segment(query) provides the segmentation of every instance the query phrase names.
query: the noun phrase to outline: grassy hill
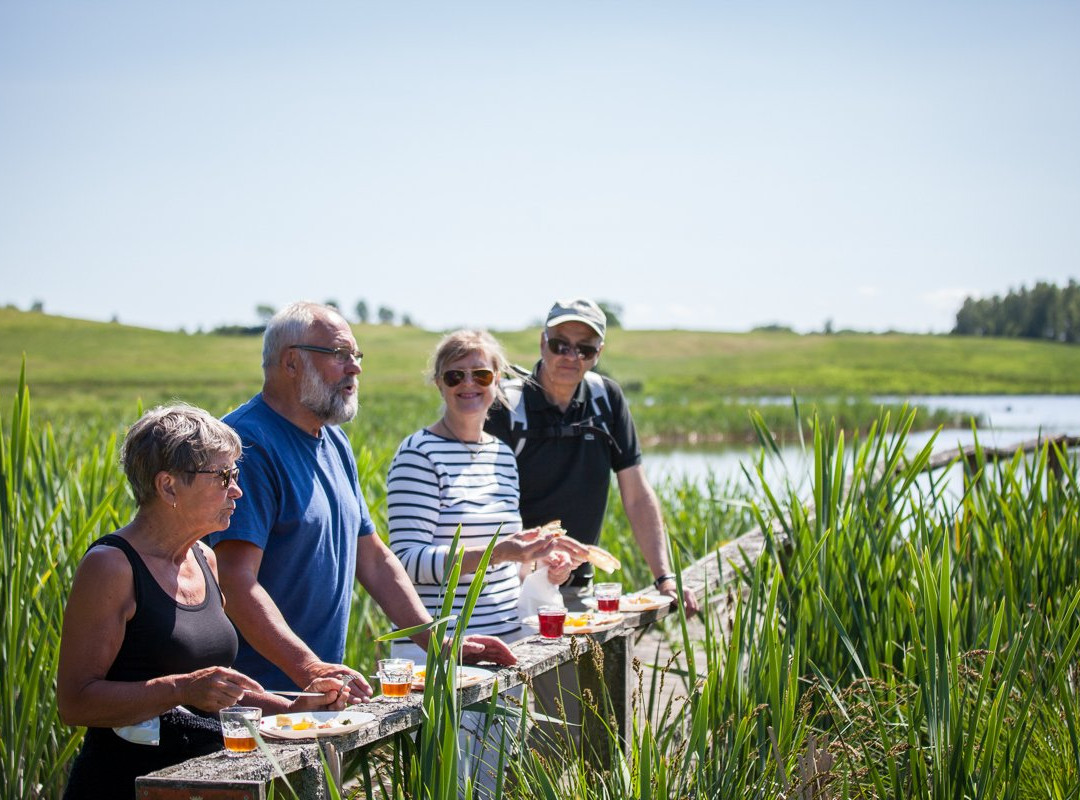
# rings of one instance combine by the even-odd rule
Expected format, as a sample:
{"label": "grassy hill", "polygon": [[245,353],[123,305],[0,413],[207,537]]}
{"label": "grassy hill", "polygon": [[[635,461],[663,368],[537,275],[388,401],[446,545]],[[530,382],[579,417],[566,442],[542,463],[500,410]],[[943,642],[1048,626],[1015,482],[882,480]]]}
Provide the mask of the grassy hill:
{"label": "grassy hill", "polygon": [[[1080,347],[1032,341],[902,334],[801,335],[775,332],[733,333],[673,331],[612,330],[600,367],[626,387],[644,434],[677,438],[692,431],[707,436],[745,434],[746,406],[739,399],[790,394],[848,408],[855,424],[870,411],[845,399],[882,395],[1026,393],[1080,393]],[[6,412],[24,354],[36,414],[55,419],[131,420],[138,407],[180,398],[222,414],[258,390],[261,380],[261,338],[168,332],[2,309],[0,317],[0,413]],[[365,354],[361,391],[363,413],[374,427],[388,425],[396,436],[432,420],[439,403],[434,389],[425,385],[423,371],[440,333],[392,326],[355,325],[356,338]],[[514,362],[530,366],[538,355],[539,330],[497,333]]]}

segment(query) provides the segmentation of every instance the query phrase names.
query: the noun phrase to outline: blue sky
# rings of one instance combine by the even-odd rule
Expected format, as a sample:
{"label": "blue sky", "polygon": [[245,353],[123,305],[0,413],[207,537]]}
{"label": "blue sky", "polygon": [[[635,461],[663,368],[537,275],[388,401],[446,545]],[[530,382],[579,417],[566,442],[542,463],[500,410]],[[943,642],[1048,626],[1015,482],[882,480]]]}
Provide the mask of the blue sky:
{"label": "blue sky", "polygon": [[621,304],[630,327],[741,330],[773,321],[812,331],[829,319],[836,328],[946,331],[964,295],[994,294],[1042,279],[1062,284],[1080,273],[1080,2],[875,3],[573,2],[218,3],[0,2],[0,304],[43,301],[48,312],[172,329],[254,322],[256,303],[278,306],[298,298],[389,306],[431,329],[470,325],[515,329],[537,321],[556,297],[584,294]]}

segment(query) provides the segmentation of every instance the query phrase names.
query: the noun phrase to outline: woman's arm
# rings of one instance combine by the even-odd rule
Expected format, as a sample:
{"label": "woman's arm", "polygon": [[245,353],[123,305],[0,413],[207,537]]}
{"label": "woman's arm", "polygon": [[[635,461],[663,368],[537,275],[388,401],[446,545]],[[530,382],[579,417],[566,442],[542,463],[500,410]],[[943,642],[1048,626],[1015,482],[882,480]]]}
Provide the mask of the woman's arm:
{"label": "woman's arm", "polygon": [[177,705],[184,704],[207,711],[214,711],[234,703],[247,691],[261,689],[256,682],[232,669],[212,666],[192,673],[171,675],[144,681],[110,681],[105,678],[120,649],[127,624],[136,611],[132,571],[123,552],[111,547],[98,547],[90,551],[77,569],[65,611],[60,648],[57,681],[57,700],[60,717],[66,724],[99,727],[114,727],[132,724],[151,718]]}

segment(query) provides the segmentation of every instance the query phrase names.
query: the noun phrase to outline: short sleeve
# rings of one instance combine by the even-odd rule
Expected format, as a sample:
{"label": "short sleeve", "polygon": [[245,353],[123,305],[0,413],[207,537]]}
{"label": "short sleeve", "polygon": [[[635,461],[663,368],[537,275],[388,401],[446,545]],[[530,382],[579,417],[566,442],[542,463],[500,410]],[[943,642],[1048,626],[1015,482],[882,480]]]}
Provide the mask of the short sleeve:
{"label": "short sleeve", "polygon": [[207,539],[212,547],[220,542],[230,540],[249,542],[265,550],[270,533],[278,514],[278,498],[282,495],[270,467],[271,462],[262,446],[256,442],[245,442],[238,466],[240,471],[237,482],[243,494],[238,500],[228,528],[209,535]]}
{"label": "short sleeve", "polygon": [[624,395],[620,387],[614,381],[604,378],[612,415],[612,435],[621,452],[612,452],[612,468],[615,473],[642,463],[642,456],[634,422]]}

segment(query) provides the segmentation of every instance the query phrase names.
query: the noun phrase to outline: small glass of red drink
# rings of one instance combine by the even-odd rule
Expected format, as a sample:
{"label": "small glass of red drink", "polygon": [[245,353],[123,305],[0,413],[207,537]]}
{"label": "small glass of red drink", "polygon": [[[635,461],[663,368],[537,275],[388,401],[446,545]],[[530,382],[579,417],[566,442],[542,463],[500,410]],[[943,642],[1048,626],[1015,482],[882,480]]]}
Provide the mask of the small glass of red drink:
{"label": "small glass of red drink", "polygon": [[557,643],[561,641],[566,617],[566,609],[560,606],[546,605],[538,608],[539,633],[545,643]]}
{"label": "small glass of red drink", "polygon": [[597,583],[594,588],[594,596],[597,607],[597,611],[602,615],[611,615],[619,612],[621,592],[621,583]]}

